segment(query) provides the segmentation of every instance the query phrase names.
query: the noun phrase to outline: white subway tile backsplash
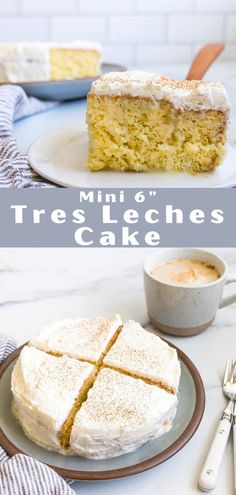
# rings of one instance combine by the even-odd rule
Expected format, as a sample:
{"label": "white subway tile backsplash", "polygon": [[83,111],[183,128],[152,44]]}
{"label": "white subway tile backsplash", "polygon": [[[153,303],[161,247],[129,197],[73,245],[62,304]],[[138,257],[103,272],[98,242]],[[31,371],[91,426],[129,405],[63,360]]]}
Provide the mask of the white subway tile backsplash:
{"label": "white subway tile backsplash", "polygon": [[86,13],[94,13],[98,14],[105,13],[118,13],[133,12],[136,4],[136,0],[117,0],[119,1],[113,0],[79,0],[79,8],[81,12]]}
{"label": "white subway tile backsplash", "polygon": [[19,41],[38,40],[40,41],[49,39],[49,23],[47,19],[48,18],[30,17],[25,18],[19,17],[8,17],[0,16],[0,41]]}
{"label": "white subway tile backsplash", "polygon": [[209,15],[171,15],[169,21],[169,41],[172,42],[218,42],[223,40],[224,24],[224,20],[223,15]]}
{"label": "white subway tile backsplash", "polygon": [[169,63],[173,62],[173,59],[177,63],[189,62],[191,59],[192,50],[190,45],[161,44],[154,45],[138,46],[137,51],[137,65],[153,65]]}
{"label": "white subway tile backsplash", "polygon": [[197,7],[199,11],[225,12],[236,11],[236,1],[234,0],[197,0]]}
{"label": "white subway tile backsplash", "polygon": [[72,13],[77,11],[77,0],[21,0],[22,9],[22,13],[27,15],[30,14],[55,14],[55,15],[63,13],[63,14]]}
{"label": "white subway tile backsplash", "polygon": [[236,15],[231,15],[227,20],[227,30],[226,37],[227,41],[233,42],[236,41]]}
{"label": "white subway tile backsplash", "polygon": [[128,42],[132,43],[141,42],[148,43],[146,42],[165,41],[165,18],[162,16],[142,16],[134,15],[132,16],[112,16],[110,20],[110,40],[113,42]]}
{"label": "white subway tile backsplash", "polygon": [[9,14],[15,14],[19,12],[19,1],[21,0],[9,0],[5,1],[0,1],[0,13]]}
{"label": "white subway tile backsplash", "polygon": [[127,66],[127,67],[133,64],[134,56],[134,47],[133,47],[129,45],[118,45],[104,44],[102,50],[102,57],[104,62],[118,63],[119,64]]}
{"label": "white subway tile backsplash", "polygon": [[[236,44],[228,44],[225,48],[224,52],[220,55],[221,59],[226,60],[232,60],[236,61]],[[236,42],[236,39],[235,40]]]}
{"label": "white subway tile backsplash", "polygon": [[123,64],[127,66],[141,66],[175,62],[184,63],[189,63],[197,48],[208,42],[223,41],[227,43],[226,49],[220,58],[235,58],[236,40],[236,0],[0,0],[0,40],[10,41],[19,40],[46,40],[50,39],[64,41],[84,38],[102,42],[103,48],[103,59]]}
{"label": "white subway tile backsplash", "polygon": [[61,17],[56,17],[52,19],[52,39],[60,41],[68,41],[76,39],[87,39],[101,42],[106,41],[107,37],[107,26],[105,17],[87,16],[77,16],[73,17],[69,16]]}
{"label": "white subway tile backsplash", "polygon": [[194,10],[196,4],[196,0],[137,0],[137,5],[138,11],[143,12],[164,12],[168,13],[175,12],[179,12],[183,11],[186,12]]}

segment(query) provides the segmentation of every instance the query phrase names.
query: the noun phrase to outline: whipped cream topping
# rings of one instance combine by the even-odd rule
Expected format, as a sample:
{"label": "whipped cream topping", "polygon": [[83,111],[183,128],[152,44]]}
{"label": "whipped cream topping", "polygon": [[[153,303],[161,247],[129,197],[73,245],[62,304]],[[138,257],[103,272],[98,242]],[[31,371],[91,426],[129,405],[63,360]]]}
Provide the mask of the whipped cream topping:
{"label": "whipped cream topping", "polygon": [[6,82],[10,81],[14,83],[15,82],[50,80],[50,48],[74,49],[89,50],[95,50],[101,53],[101,45],[97,43],[93,43],[82,40],[74,40],[76,41],[66,43],[50,42],[26,42],[4,43],[0,43],[0,82]]}
{"label": "whipped cream topping", "polygon": [[38,43],[0,43],[0,81],[5,82],[9,81],[14,82],[34,81],[43,80],[48,80],[50,76],[50,63],[49,50],[47,45],[42,43]]}
{"label": "whipped cream topping", "polygon": [[109,369],[102,369],[99,374],[95,383],[88,393],[88,397],[77,414],[72,429],[70,442],[72,451],[85,457],[97,459],[114,457],[136,449],[142,444],[163,434],[170,429],[172,420],[176,412],[177,398],[154,385],[148,385],[141,380],[130,377]]}
{"label": "whipped cream topping", "polygon": [[92,319],[68,319],[61,321],[55,322],[50,325],[44,327],[40,333],[30,341],[31,345],[47,352],[64,354],[76,358],[96,362],[101,358],[102,354],[118,329],[122,324],[120,316],[116,313],[112,318],[100,317]]}
{"label": "whipped cream topping", "polygon": [[156,335],[144,330],[139,323],[129,320],[124,326],[116,341],[104,359],[104,364],[116,368],[120,369],[146,379],[149,379],[157,383],[160,383],[175,392],[177,392],[180,376],[180,366],[176,350],[169,345]]}
{"label": "whipped cream topping", "polygon": [[52,356],[32,347],[24,346],[13,370],[11,382],[11,387],[14,399],[14,410],[21,424],[27,435],[38,444],[50,449],[60,450],[59,432],[63,424],[70,412],[74,404],[75,399],[79,394],[84,382],[90,375],[94,369],[93,365],[87,363],[83,363],[65,356],[59,358]]}
{"label": "whipped cream topping", "polygon": [[92,84],[91,93],[96,95],[119,96],[146,97],[151,98],[157,101],[166,100],[170,102],[176,109],[185,110],[194,110],[199,111],[216,110],[224,112],[229,112],[230,106],[226,91],[221,82],[192,81],[184,80],[183,81],[173,80],[168,77],[141,71],[129,71],[125,72],[113,72],[105,74]]}
{"label": "whipped cream topping", "polygon": [[[114,457],[135,450],[144,443],[162,435],[171,428],[177,405],[177,391],[180,374],[180,367],[176,351],[158,337],[146,331],[137,323],[131,320],[126,323],[117,338],[117,331],[122,326],[120,316],[117,314],[110,318],[81,319],[60,321],[44,328],[40,334],[31,340],[30,344],[24,347],[13,370],[11,384],[14,401],[14,411],[28,437],[39,445],[50,450],[54,450],[66,455],[81,455],[88,458],[100,459]],[[73,420],[69,449],[62,449],[60,443],[60,432],[74,405],[75,399],[79,397],[86,380],[91,376],[92,380],[85,386],[90,387],[87,397],[81,395],[82,403]],[[78,361],[80,356],[85,360],[100,361],[96,368],[91,363]],[[160,382],[171,388],[174,393],[167,392],[160,387]],[[108,343],[111,347],[102,363],[102,358],[107,350]],[[61,357],[53,356],[50,352],[59,353]],[[115,366],[116,371],[105,366]],[[150,379],[152,383],[147,383],[144,379]],[[77,359],[70,357],[73,353]]]}

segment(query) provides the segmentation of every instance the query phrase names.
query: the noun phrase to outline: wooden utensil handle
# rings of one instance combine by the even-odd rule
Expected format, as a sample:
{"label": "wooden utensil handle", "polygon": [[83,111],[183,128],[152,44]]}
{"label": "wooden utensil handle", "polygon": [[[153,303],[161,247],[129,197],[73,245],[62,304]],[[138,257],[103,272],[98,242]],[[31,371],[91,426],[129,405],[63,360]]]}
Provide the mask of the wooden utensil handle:
{"label": "wooden utensil handle", "polygon": [[220,54],[224,49],[225,44],[221,43],[216,43],[212,44],[207,44],[198,52],[193,61],[188,74],[187,77],[188,80],[201,80],[208,69],[214,61]]}

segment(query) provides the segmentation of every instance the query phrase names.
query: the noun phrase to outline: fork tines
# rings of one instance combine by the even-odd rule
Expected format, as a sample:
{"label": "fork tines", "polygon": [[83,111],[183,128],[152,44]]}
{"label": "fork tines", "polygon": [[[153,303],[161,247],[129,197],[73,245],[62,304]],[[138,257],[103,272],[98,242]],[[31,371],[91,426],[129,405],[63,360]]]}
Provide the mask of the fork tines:
{"label": "fork tines", "polygon": [[228,359],[226,365],[224,377],[223,384],[224,386],[227,382],[231,381],[233,381],[235,380],[236,370],[236,361],[232,359]]}

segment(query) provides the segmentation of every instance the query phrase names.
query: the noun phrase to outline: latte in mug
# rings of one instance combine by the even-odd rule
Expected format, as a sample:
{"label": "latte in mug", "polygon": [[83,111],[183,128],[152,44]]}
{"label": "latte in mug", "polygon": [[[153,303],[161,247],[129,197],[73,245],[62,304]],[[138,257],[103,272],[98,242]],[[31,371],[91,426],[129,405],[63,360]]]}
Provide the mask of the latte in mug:
{"label": "latte in mug", "polygon": [[172,259],[160,264],[153,267],[150,273],[153,277],[161,282],[183,286],[201,286],[209,284],[217,280],[220,276],[218,270],[212,265],[200,260],[194,259],[176,258],[178,259]]}
{"label": "latte in mug", "polygon": [[236,302],[236,293],[228,295],[223,295],[225,284],[236,283],[236,273],[229,273],[228,266],[225,260],[216,254],[208,250],[193,248],[169,248],[168,250],[160,249],[148,256],[144,263],[144,284],[148,316],[153,326],[159,330],[172,335],[187,336],[198,334],[210,326],[214,319],[219,308],[222,308]]}

